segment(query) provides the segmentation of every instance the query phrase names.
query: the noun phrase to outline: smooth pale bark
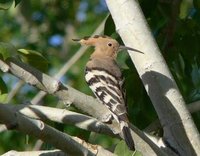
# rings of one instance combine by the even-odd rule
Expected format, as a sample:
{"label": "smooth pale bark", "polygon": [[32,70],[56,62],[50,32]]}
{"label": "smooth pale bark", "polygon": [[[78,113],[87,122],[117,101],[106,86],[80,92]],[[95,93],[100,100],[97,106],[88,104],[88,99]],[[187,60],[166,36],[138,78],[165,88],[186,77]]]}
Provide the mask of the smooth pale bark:
{"label": "smooth pale bark", "polygon": [[[109,111],[108,110],[105,106],[98,103],[95,99],[90,96],[88,96],[74,89],[69,86],[65,86],[58,81],[30,66],[18,61],[14,59],[11,59],[6,62],[3,61],[5,60],[0,60],[0,64],[2,62],[7,67],[8,65],[8,69],[7,71],[23,80],[31,85],[33,85],[39,89],[47,92],[56,96],[61,100],[65,102],[73,103],[76,107],[83,111],[88,113],[95,117],[100,119],[105,118],[105,116],[109,115]],[[146,155],[148,156],[150,152],[152,156],[155,155],[164,155],[163,151],[159,149],[154,140],[154,142],[153,142],[142,132],[138,130],[134,129],[132,132],[133,138],[136,139],[135,143],[138,148],[137,149],[141,151],[141,150],[145,149],[145,150],[142,155]],[[2,117],[6,115],[7,114],[2,114],[1,113]],[[109,127],[111,127],[111,124],[109,124]]]}
{"label": "smooth pale bark", "polygon": [[10,130],[15,129],[26,134],[33,136],[46,142],[51,144],[55,147],[61,150],[70,155],[75,155],[86,156],[84,155],[93,156],[97,155],[101,156],[108,155],[114,156],[116,155],[98,145],[93,145],[84,141],[84,140],[80,139],[76,137],[73,137],[65,133],[61,132],[39,120],[32,119],[25,116],[18,112],[16,112],[9,107],[8,108],[6,104],[0,104],[0,123],[2,123],[6,125],[9,131]]}
{"label": "smooth pale bark", "polygon": [[164,135],[163,137],[169,147],[179,154],[188,156],[193,155],[197,155],[200,151],[200,137],[196,127],[188,110],[185,105],[183,98],[179,91],[174,79],[171,74],[164,59],[161,54],[159,49],[148,27],[143,14],[139,5],[136,0],[106,0],[107,4],[112,16],[116,26],[116,29],[119,34],[124,42],[126,46],[132,47],[144,52],[144,54],[129,52],[131,58],[135,65],[145,87],[147,92],[150,97],[153,104],[156,110],[162,126],[164,130]]}
{"label": "smooth pale bark", "polygon": [[12,151],[7,152],[2,155],[3,156],[29,156],[27,155],[34,156],[41,156],[39,155],[43,156],[41,155],[46,156],[56,156],[54,155],[61,156],[67,156],[67,154],[59,150],[49,150],[43,151],[45,150],[41,151],[43,150],[39,151],[26,151],[20,152],[22,151],[16,151],[12,150]]}

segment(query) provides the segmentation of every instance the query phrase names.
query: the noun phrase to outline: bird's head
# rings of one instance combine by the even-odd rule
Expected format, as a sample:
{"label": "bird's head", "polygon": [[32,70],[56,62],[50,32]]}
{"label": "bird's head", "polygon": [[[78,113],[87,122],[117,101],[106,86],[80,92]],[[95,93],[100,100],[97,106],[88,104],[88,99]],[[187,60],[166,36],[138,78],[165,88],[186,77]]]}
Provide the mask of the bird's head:
{"label": "bird's head", "polygon": [[119,50],[124,50],[122,49],[130,50],[142,53],[144,53],[140,51],[132,48],[120,45],[116,40],[104,35],[96,35],[93,37],[85,37],[82,39],[73,39],[73,41],[77,41],[82,45],[94,46],[95,48],[95,52],[99,54],[100,55],[108,56],[112,57],[116,57]]}

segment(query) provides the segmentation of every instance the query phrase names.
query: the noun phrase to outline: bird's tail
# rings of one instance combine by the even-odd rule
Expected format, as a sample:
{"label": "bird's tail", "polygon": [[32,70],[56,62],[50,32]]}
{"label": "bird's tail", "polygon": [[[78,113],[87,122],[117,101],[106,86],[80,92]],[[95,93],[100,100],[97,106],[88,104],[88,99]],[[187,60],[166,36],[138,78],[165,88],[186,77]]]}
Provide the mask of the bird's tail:
{"label": "bird's tail", "polygon": [[132,137],[128,124],[129,123],[123,122],[125,121],[121,121],[120,124],[122,132],[122,136],[124,139],[126,143],[130,150],[135,151],[135,145],[133,140]]}

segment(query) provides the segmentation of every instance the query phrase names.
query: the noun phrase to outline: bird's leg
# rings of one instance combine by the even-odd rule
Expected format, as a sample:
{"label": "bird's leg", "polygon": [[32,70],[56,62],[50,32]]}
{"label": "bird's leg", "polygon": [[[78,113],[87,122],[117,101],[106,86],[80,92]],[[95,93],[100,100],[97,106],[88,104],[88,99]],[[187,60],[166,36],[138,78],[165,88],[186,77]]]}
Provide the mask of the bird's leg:
{"label": "bird's leg", "polygon": [[117,121],[114,119],[112,114],[105,114],[107,115],[103,115],[102,118],[99,119],[100,121],[108,125],[112,130],[114,134],[119,134],[121,131],[120,125],[119,125],[118,121]]}
{"label": "bird's leg", "polygon": [[113,120],[112,114],[106,114],[104,115],[100,118],[99,119],[101,122],[111,124],[112,122],[112,118]]}

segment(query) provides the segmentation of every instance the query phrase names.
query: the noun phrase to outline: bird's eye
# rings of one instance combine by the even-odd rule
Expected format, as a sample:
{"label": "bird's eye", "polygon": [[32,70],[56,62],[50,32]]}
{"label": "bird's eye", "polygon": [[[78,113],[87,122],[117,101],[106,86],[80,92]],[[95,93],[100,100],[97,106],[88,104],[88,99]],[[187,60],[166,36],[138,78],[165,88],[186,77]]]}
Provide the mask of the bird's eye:
{"label": "bird's eye", "polygon": [[108,46],[111,47],[112,45],[112,43],[108,43]]}

